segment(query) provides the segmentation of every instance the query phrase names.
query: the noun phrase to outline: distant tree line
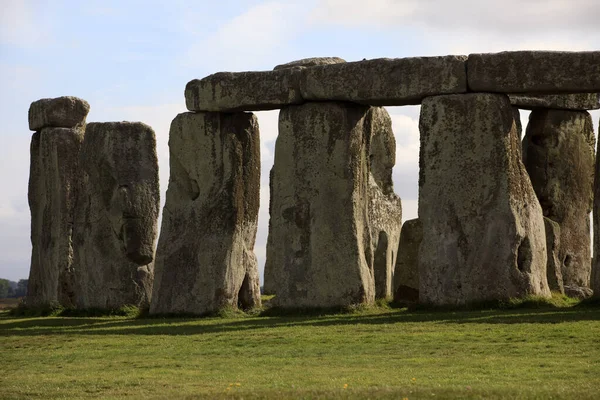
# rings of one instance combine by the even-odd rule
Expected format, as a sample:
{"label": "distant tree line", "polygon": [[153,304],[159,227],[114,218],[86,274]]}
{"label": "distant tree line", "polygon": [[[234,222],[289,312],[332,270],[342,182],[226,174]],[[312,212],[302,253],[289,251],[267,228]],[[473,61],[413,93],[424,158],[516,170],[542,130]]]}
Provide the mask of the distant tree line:
{"label": "distant tree line", "polygon": [[0,279],[0,298],[15,298],[26,297],[27,289],[28,279],[22,279],[17,282],[12,281],[5,279]]}

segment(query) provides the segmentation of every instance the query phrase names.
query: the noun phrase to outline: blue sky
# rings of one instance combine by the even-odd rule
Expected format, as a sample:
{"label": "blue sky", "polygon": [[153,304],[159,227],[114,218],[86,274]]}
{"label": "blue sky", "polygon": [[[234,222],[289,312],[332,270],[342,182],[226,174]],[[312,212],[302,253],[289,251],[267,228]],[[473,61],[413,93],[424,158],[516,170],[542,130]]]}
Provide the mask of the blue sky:
{"label": "blue sky", "polygon": [[[350,61],[366,58],[458,54],[524,49],[577,50],[600,50],[600,4],[595,0],[505,0],[501,1],[445,0],[379,0],[357,1],[346,0],[270,1],[251,0],[191,1],[0,0],[0,182],[0,277],[14,280],[28,277],[30,249],[27,191],[30,133],[27,122],[28,104],[40,98],[74,95],[87,100],[92,107],[87,121],[143,121],[152,126],[157,133],[162,199],[168,180],[168,127],[177,113],[185,111],[183,93],[186,82],[220,71],[267,70],[281,63],[312,56],[338,56]],[[394,171],[395,191],[402,197],[405,219],[416,218],[418,151],[418,107],[390,108],[397,142],[397,164]],[[273,147],[277,132],[277,111],[257,113],[261,130],[262,174],[260,222],[256,250],[262,268],[268,221],[268,173],[273,161]],[[600,113],[592,112],[596,130]],[[527,113],[521,113],[526,124]]]}

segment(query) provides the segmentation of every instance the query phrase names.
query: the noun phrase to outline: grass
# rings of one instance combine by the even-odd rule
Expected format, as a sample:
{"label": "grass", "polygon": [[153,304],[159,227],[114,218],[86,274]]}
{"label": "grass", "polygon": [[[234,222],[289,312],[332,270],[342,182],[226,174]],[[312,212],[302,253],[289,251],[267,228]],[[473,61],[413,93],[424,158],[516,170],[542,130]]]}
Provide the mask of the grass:
{"label": "grass", "polygon": [[0,399],[55,398],[258,398],[271,399],[296,398],[478,399],[482,398],[507,399],[597,399],[600,395],[600,308],[597,304],[579,305],[567,298],[556,296],[550,301],[535,299],[505,304],[503,309],[449,311],[400,309],[381,304],[376,307],[359,307],[340,314],[314,313],[307,315],[247,315],[229,312],[217,317],[200,319],[186,318],[163,319],[120,316],[90,317],[14,317],[5,312],[0,315]]}

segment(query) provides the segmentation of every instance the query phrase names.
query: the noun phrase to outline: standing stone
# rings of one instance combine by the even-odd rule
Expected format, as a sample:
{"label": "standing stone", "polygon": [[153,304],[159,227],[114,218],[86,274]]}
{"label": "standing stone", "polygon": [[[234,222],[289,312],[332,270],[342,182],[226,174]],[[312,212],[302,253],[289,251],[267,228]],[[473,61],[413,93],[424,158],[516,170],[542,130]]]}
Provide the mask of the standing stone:
{"label": "standing stone", "polygon": [[548,218],[544,217],[547,251],[547,279],[550,290],[559,292],[564,294],[564,289],[560,257],[560,225]]}
{"label": "standing stone", "polygon": [[369,171],[369,146],[370,134],[366,126],[369,107],[345,103],[323,102],[283,108],[279,116],[279,133],[275,148],[275,159],[270,182],[271,195],[269,232],[265,270],[265,288],[273,288],[276,296],[273,300],[276,306],[288,308],[307,307],[333,307],[374,302],[373,261],[369,220],[368,187]]}
{"label": "standing stone", "polygon": [[457,305],[483,301],[523,297],[527,295],[550,295],[546,275],[546,248],[543,215],[520,156],[520,145],[508,96],[491,94],[468,94],[432,97],[424,100],[421,110],[420,127],[421,136],[419,194],[419,215],[423,228],[423,238],[419,251],[419,302],[440,305]]}
{"label": "standing stone", "polygon": [[419,254],[419,250],[423,235],[422,225],[419,219],[413,219],[405,222],[402,227],[394,276],[394,301],[398,302],[402,302],[406,301],[415,302],[419,301],[419,272],[418,268]]}
{"label": "standing stone", "polygon": [[552,110],[535,110],[531,112],[523,144],[523,159],[545,216],[560,224],[560,243],[559,260],[561,264],[564,285],[589,287],[591,268],[590,239],[590,214],[593,202],[594,166],[595,161],[594,150],[595,142],[591,117],[587,112]]}
{"label": "standing stone", "polygon": [[598,146],[596,154],[594,191],[593,210],[593,252],[594,256],[592,261],[591,284],[591,288],[593,291],[594,297],[600,298],[600,222],[600,155],[600,140],[598,140]]}
{"label": "standing stone", "polygon": [[402,223],[402,208],[400,198],[394,193],[392,177],[392,170],[396,160],[396,144],[392,128],[392,122],[388,113],[384,108],[373,107],[367,112],[366,127],[371,138],[370,152],[369,201],[369,216],[374,256],[373,266],[375,285],[375,297],[384,299],[392,297],[392,281]]}
{"label": "standing stone", "polygon": [[72,239],[75,204],[75,197],[80,184],[79,152],[84,138],[84,127],[75,128],[44,128],[34,133],[31,144],[31,158],[28,199],[31,212],[31,231],[32,253],[27,299],[27,306],[40,306],[60,304],[67,307],[71,306],[73,298],[72,275],[73,252]]}
{"label": "standing stone", "polygon": [[78,196],[73,240],[76,307],[81,308],[112,309],[127,305],[145,306],[149,304],[153,274],[154,243],[156,239],[159,204],[159,186],[155,136],[152,128],[142,123],[118,122],[88,123],[81,153],[81,165],[83,177],[82,189]]}
{"label": "standing stone", "polygon": [[181,113],[171,123],[169,142],[170,152],[170,178],[157,253],[156,272],[150,314],[182,313],[200,315],[215,312],[226,307],[240,307],[245,309],[261,306],[257,261],[254,251],[259,208],[260,166],[259,125],[253,113]]}

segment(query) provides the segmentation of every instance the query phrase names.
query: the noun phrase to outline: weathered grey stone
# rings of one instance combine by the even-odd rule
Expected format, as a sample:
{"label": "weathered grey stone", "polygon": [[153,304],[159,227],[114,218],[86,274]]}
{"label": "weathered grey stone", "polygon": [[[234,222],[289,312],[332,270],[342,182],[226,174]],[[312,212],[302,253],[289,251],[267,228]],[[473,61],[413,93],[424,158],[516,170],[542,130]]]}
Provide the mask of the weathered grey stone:
{"label": "weathered grey stone", "polygon": [[170,178],[163,215],[160,239],[157,250],[156,271],[150,314],[185,313],[200,315],[215,312],[226,307],[253,308],[261,305],[257,261],[254,251],[259,206],[260,162],[259,127],[256,117],[250,113],[184,113],[178,115],[171,124],[169,143],[170,151]]}
{"label": "weathered grey stone", "polygon": [[46,127],[58,127],[71,128],[83,126],[90,108],[89,104],[84,100],[70,96],[41,99],[32,103],[29,109],[29,129],[33,131],[38,131]]}
{"label": "weathered grey stone", "polygon": [[159,205],[159,186],[155,136],[152,128],[142,123],[129,122],[88,123],[81,153],[81,165],[83,177],[82,189],[78,195],[73,238],[74,256],[74,271],[76,306],[80,308],[92,308],[111,309],[126,305],[147,306],[150,299],[153,274],[154,245],[156,240]]}
{"label": "weathered grey stone", "polygon": [[514,94],[523,93],[536,94],[600,93],[600,51],[578,52],[534,51],[509,51],[505,52],[484,54],[469,54],[467,71],[469,90],[475,92],[494,92]]}
{"label": "weathered grey stone", "polygon": [[297,67],[310,67],[322,65],[329,65],[341,63],[345,63],[346,61],[338,57],[315,57],[313,58],[307,58],[290,62],[284,64],[278,65],[273,69],[276,70]]}
{"label": "weathered grey stone", "polygon": [[392,59],[378,59],[313,67],[302,70],[301,94],[305,101],[319,101],[327,100],[340,101],[348,101],[363,104],[382,106],[412,105],[421,103],[422,99],[428,96],[455,93],[463,93],[467,91],[465,63],[467,56],[445,56],[443,57],[423,57]]}
{"label": "weathered grey stone", "polygon": [[537,96],[525,94],[521,95],[509,95],[510,100],[512,105],[522,109],[532,110],[537,109],[559,109],[579,111],[592,110],[600,108],[599,95],[596,93],[579,93],[575,94],[549,95],[537,95]]}
{"label": "weathered grey stone", "polygon": [[373,107],[367,112],[365,129],[370,136],[370,166],[369,189],[369,217],[374,255],[373,265],[375,284],[375,298],[390,298],[392,294],[392,282],[402,221],[402,208],[400,198],[394,193],[392,177],[392,171],[396,161],[396,144],[392,128],[392,122],[388,113],[384,108]]}
{"label": "weathered grey stone", "polygon": [[368,213],[369,145],[370,134],[365,126],[369,107],[344,103],[322,102],[287,107],[281,110],[279,117],[279,135],[276,142],[274,164],[271,174],[270,220],[265,271],[265,289],[275,293],[274,305],[287,308],[306,307],[332,307],[374,302],[373,261]]}
{"label": "weathered grey stone", "polygon": [[559,257],[564,285],[575,286],[589,286],[591,267],[590,242],[590,216],[593,200],[594,170],[595,159],[594,152],[595,142],[591,117],[587,112],[556,110],[535,110],[531,112],[523,144],[523,159],[545,216],[560,224],[561,235]]}
{"label": "weathered grey stone", "polygon": [[422,225],[419,219],[412,219],[404,222],[402,227],[394,276],[394,301],[399,302],[417,302],[419,298],[419,272],[418,268],[419,250],[423,235]]}
{"label": "weathered grey stone", "polygon": [[547,253],[547,279],[550,290],[564,293],[564,288],[562,274],[562,264],[560,260],[560,225],[548,218],[544,217]]}
{"label": "weathered grey stone", "polygon": [[72,305],[73,294],[72,281],[72,266],[73,258],[72,235],[76,195],[80,182],[79,154],[84,136],[84,128],[44,128],[39,132],[34,133],[31,144],[31,158],[28,196],[31,213],[31,231],[32,253],[27,299],[27,305],[32,306],[53,305],[60,304],[67,307]]}
{"label": "weathered grey stone", "polygon": [[546,296],[550,295],[546,275],[546,244],[542,211],[520,157],[520,145],[508,96],[489,94],[468,94],[432,97],[425,99],[421,108],[420,127],[421,136],[419,194],[419,215],[423,228],[423,238],[419,251],[419,302],[441,305],[453,305],[521,297],[529,294]]}
{"label": "weathered grey stone", "polygon": [[594,296],[594,291],[591,289],[586,287],[574,286],[565,285],[564,287],[565,295],[572,298],[583,300],[590,298]]}
{"label": "weathered grey stone", "polygon": [[520,116],[520,112],[519,108],[515,107],[512,107],[513,115],[514,120],[517,132],[517,136],[521,141],[522,135],[522,125]]}
{"label": "weathered grey stone", "polygon": [[186,85],[185,94],[187,109],[191,111],[219,111],[223,112],[268,110],[280,108],[287,105],[304,103],[299,90],[301,68],[287,68],[275,71],[241,72],[237,73],[225,72],[216,73],[200,80],[192,80]]}
{"label": "weathered grey stone", "polygon": [[597,146],[595,170],[594,192],[593,205],[593,255],[590,287],[594,292],[594,297],[600,298],[600,217],[600,156],[600,140],[598,140]]}

